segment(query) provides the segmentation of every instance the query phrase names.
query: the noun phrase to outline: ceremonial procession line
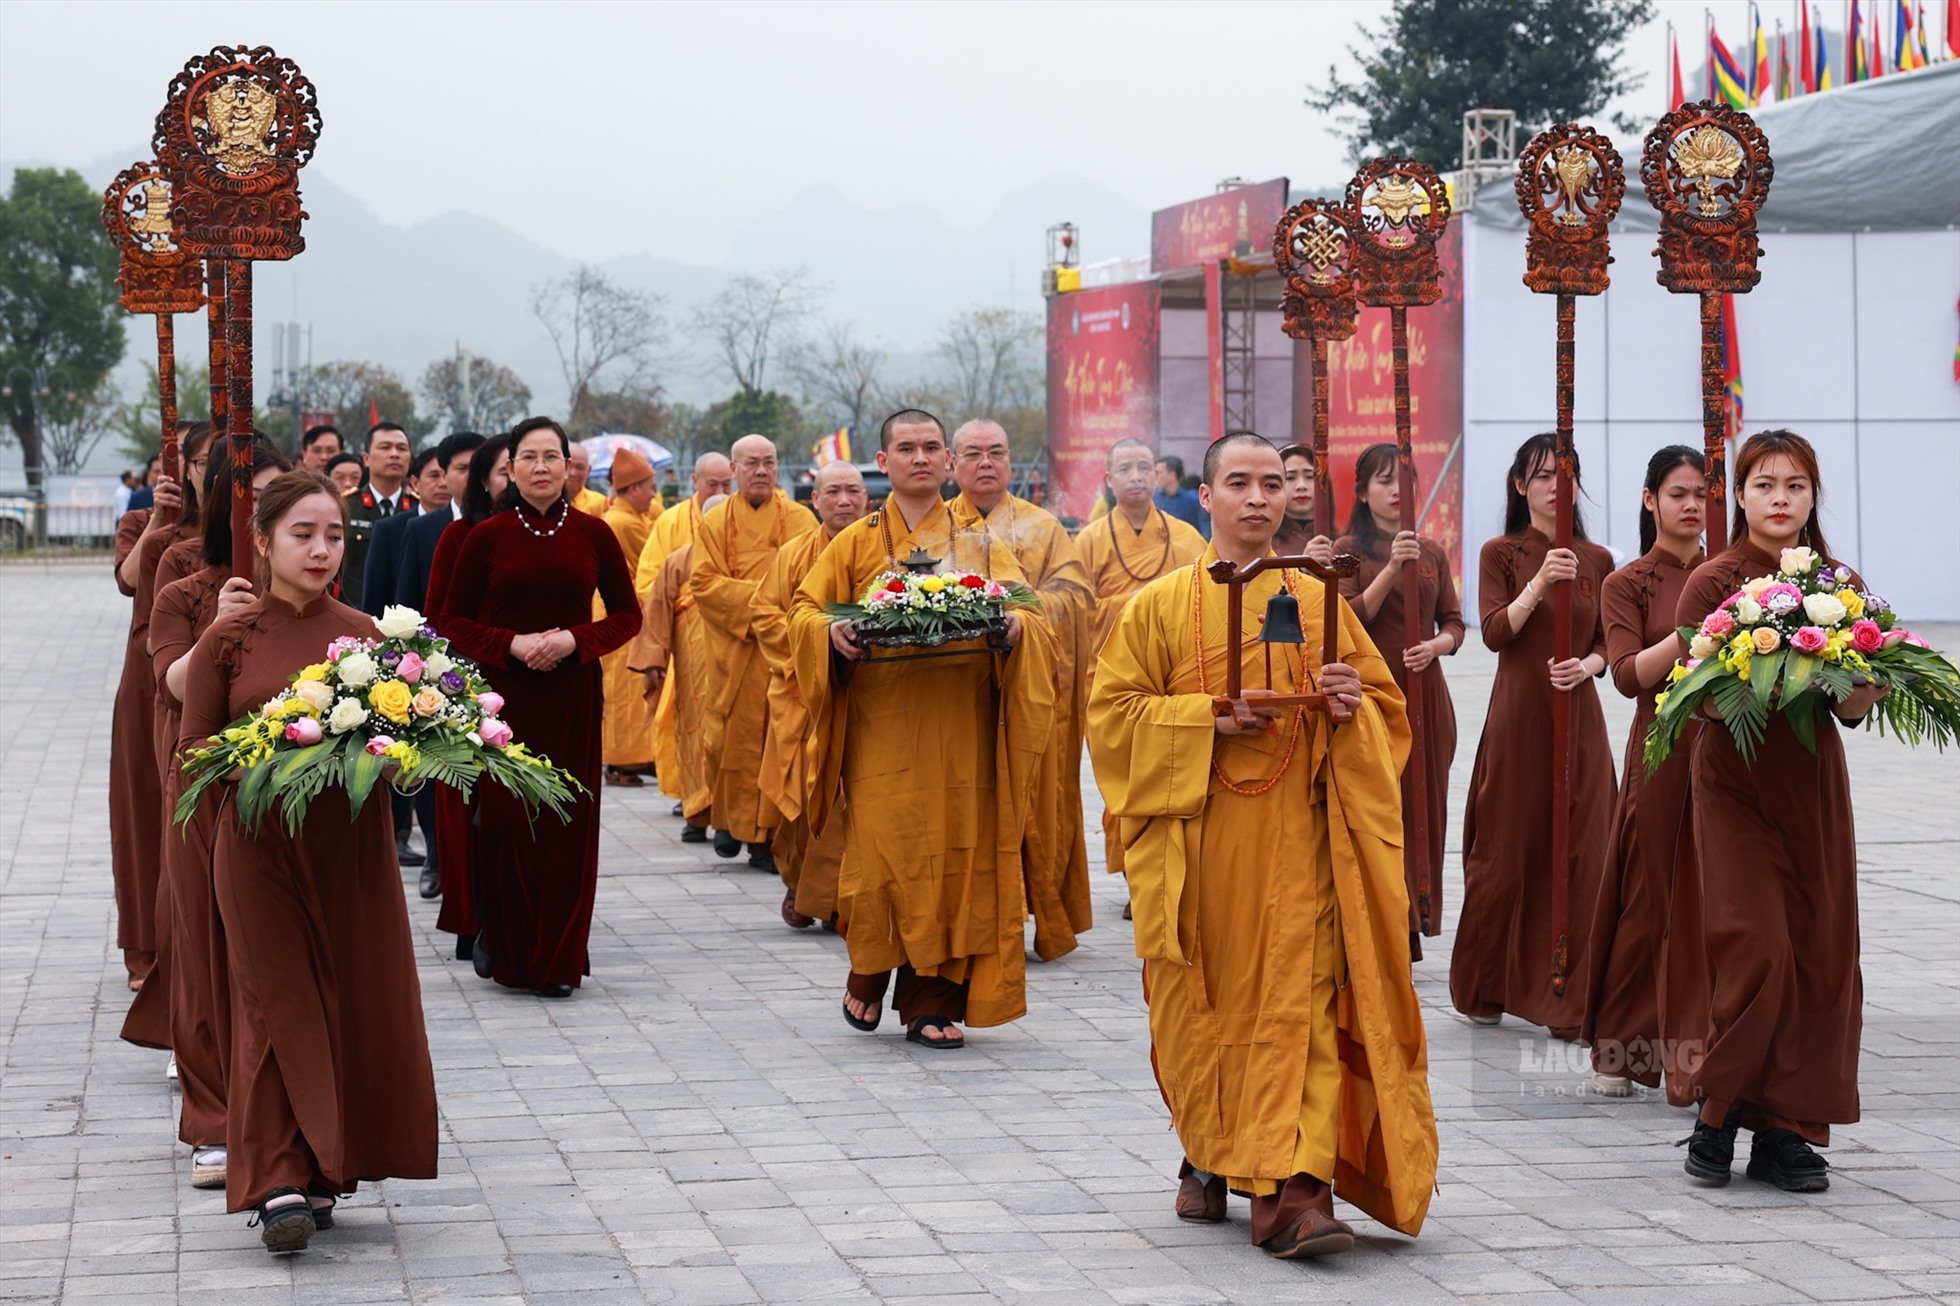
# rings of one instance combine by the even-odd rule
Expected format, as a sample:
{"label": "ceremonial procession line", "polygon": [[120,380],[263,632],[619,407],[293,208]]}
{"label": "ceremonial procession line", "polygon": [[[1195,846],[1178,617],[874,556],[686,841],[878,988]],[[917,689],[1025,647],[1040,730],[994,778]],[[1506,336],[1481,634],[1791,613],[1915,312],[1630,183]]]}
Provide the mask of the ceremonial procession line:
{"label": "ceremonial procession line", "polygon": [[[549,1003],[477,981],[434,925],[436,904],[409,899],[441,1121],[437,1180],[364,1185],[302,1257],[267,1258],[215,1193],[189,1189],[162,1055],[117,1038],[129,999],[115,927],[104,812],[112,700],[128,608],[96,569],[19,567],[0,572],[0,847],[0,993],[7,1033],[0,1097],[0,1300],[556,1302],[1050,1302],[1429,1301],[1760,1302],[1954,1299],[1960,1286],[1960,971],[1951,946],[1960,922],[1960,758],[1846,732],[1858,831],[1865,1021],[1859,1072],[1863,1120],[1834,1130],[1829,1193],[1797,1196],[1741,1177],[1724,1190],[1684,1184],[1675,1147],[1691,1117],[1650,1095],[1617,1102],[1590,1097],[1586,1053],[1512,1020],[1484,1029],[1451,1017],[1447,982],[1460,875],[1454,822],[1445,858],[1445,929],[1416,967],[1441,1144],[1438,1189],[1420,1240],[1397,1238],[1343,1205],[1361,1240],[1351,1255],[1308,1267],[1247,1254],[1242,1202],[1221,1228],[1180,1224],[1167,1197],[1181,1153],[1148,1063],[1148,1028],[1119,880],[1101,875],[1101,840],[1090,838],[1096,926],[1065,959],[1029,966],[1029,1014],[946,1058],[846,1029],[835,1012],[843,943],[781,925],[779,879],[679,842],[681,825],[655,790],[607,790],[590,979],[575,1002]],[[1496,659],[1473,638],[1450,665],[1462,720],[1481,720]],[[1603,693],[1609,735],[1624,738],[1631,704]],[[1472,757],[1459,748],[1449,807],[1460,812]],[[1084,814],[1094,832],[1103,806],[1085,765]],[[1929,641],[1951,648],[1960,630],[1927,628]]]}

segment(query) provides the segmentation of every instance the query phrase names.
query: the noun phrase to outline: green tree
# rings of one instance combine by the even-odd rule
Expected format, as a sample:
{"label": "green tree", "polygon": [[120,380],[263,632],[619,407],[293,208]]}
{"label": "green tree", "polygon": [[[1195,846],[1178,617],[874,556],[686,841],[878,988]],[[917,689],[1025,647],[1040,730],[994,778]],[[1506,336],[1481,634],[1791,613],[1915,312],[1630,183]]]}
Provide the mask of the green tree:
{"label": "green tree", "polygon": [[447,417],[451,431],[473,431],[488,435],[507,429],[530,412],[532,397],[529,388],[515,372],[484,357],[462,354],[468,365],[463,367],[457,358],[442,358],[428,365],[419,384],[419,395],[427,402],[432,421]]}
{"label": "green tree", "polygon": [[116,281],[120,258],[101,226],[101,197],[73,170],[18,169],[9,194],[0,200],[0,401],[13,436],[21,445],[29,489],[39,490],[45,470],[43,432],[49,417],[70,425],[123,356],[127,334]]}
{"label": "green tree", "polygon": [[435,427],[435,418],[418,414],[413,393],[398,373],[384,365],[361,361],[335,361],[304,370],[297,387],[309,409],[336,413],[346,447],[352,450],[363,443],[372,412],[378,412],[381,419],[402,425],[413,446],[419,446]]}
{"label": "green tree", "polygon": [[[161,442],[161,405],[158,370],[154,362],[145,362],[145,384],[135,399],[120,403],[107,426],[119,438],[118,451],[135,462],[144,463],[159,450]],[[210,377],[208,364],[190,365],[180,360],[177,364],[177,415],[179,422],[203,422],[210,418]],[[253,424],[284,447],[290,446],[284,442],[292,421],[289,412],[257,408]]]}
{"label": "green tree", "polygon": [[724,448],[743,436],[751,433],[764,435],[777,443],[780,451],[788,448],[784,441],[793,441],[802,429],[802,419],[793,400],[772,389],[753,394],[739,389],[728,398],[713,407],[718,410],[718,426]]}
{"label": "green tree", "polygon": [[[1331,65],[1326,86],[1307,97],[1308,107],[1335,115],[1345,128],[1354,162],[1379,154],[1403,154],[1447,172],[1461,166],[1462,114],[1482,106],[1516,111],[1520,143],[1554,122],[1587,120],[1615,98],[1642,85],[1645,76],[1622,68],[1627,36],[1654,16],[1653,0],[1396,0],[1391,14],[1369,32],[1362,48],[1348,48],[1362,75],[1350,83]],[[1621,131],[1638,131],[1640,125],[1622,115],[1610,119]]]}

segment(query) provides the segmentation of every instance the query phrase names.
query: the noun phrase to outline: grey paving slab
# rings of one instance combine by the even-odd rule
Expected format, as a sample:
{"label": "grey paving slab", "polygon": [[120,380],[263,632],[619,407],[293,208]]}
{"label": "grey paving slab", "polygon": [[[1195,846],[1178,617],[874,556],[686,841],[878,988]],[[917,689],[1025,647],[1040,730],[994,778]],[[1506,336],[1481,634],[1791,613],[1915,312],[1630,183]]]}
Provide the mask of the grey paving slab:
{"label": "grey paving slab", "polygon": [[[948,1057],[849,1031],[836,1013],[846,960],[838,939],[783,928],[776,880],[678,842],[679,824],[652,790],[606,789],[591,982],[562,1005],[497,991],[454,962],[431,905],[410,899],[441,1108],[440,1177],[364,1188],[304,1256],[273,1261],[218,1195],[191,1190],[161,1057],[116,1038],[128,1002],[113,937],[105,800],[110,714],[127,609],[98,565],[0,568],[0,1134],[0,1301],[547,1303],[958,1303],[1575,1302],[1960,1301],[1960,961],[1960,762],[1861,733],[1848,737],[1858,822],[1867,1018],[1861,1073],[1865,1120],[1835,1131],[1833,1190],[1801,1199],[1739,1179],[1725,1191],[1689,1187],[1674,1147],[1689,1119],[1655,1099],[1608,1102],[1583,1094],[1583,1060],[1516,1022],[1475,1029],[1448,1015],[1448,932],[1417,968],[1442,1140],[1442,1173],[1428,1229],[1412,1242],[1361,1219],[1358,1251],[1326,1266],[1276,1263],[1249,1248],[1241,1204],[1223,1229],[1181,1225],[1168,1210],[1178,1149],[1154,1085],[1120,882],[1096,873],[1097,927],[1070,958],[1029,968],[1030,1015]],[[1459,815],[1495,660],[1474,644],[1446,665],[1462,725],[1450,807]],[[1460,903],[1459,829],[1447,834],[1446,902]],[[1608,724],[1621,738],[1631,712],[1609,695]],[[1960,646],[1960,627],[1928,631],[1944,647]],[[1092,832],[1101,808],[1091,781],[1085,792]]]}

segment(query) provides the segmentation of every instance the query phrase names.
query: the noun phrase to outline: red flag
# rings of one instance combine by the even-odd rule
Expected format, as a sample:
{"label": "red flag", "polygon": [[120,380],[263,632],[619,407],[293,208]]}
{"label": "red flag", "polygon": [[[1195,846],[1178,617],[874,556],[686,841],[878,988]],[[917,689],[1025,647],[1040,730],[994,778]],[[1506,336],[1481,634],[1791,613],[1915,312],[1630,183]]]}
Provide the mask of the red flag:
{"label": "red flag", "polygon": [[370,428],[379,425],[382,420],[375,401],[371,399],[369,406],[370,410],[369,415],[369,420]]}
{"label": "red flag", "polygon": [[1947,0],[1945,12],[1945,38],[1950,57],[1960,58],[1960,0]]}
{"label": "red flag", "polygon": [[1879,5],[1875,2],[1871,16],[1870,75],[1875,78],[1885,75],[1886,68],[1884,56],[1883,34],[1879,10]]}
{"label": "red flag", "polygon": [[[1678,41],[1671,27],[1669,32],[1672,67],[1668,109],[1670,113],[1680,107],[1686,100],[1678,47]],[[1950,5],[1960,5],[1960,0],[1948,0]]]}
{"label": "red flag", "polygon": [[1809,4],[1800,5],[1799,67],[1801,88],[1804,94],[1814,93],[1817,89],[1817,73],[1815,55],[1811,33]]}

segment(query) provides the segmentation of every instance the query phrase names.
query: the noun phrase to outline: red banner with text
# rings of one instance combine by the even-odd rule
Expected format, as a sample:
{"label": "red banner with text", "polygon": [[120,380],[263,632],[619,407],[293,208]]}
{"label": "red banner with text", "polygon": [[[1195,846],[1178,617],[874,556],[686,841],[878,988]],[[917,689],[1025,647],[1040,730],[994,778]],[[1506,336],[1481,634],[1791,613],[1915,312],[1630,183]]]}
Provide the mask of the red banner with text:
{"label": "red banner with text", "polygon": [[1152,271],[1159,273],[1188,268],[1227,259],[1269,259],[1273,233],[1288,204],[1289,182],[1284,177],[1236,188],[1152,213]]}
{"label": "red banner with text", "polygon": [[1135,438],[1157,448],[1160,317],[1160,287],[1154,280],[1058,295],[1048,300],[1047,343],[1047,425],[1051,488],[1047,507],[1058,516],[1087,519],[1103,483],[1106,451],[1119,439]]}

